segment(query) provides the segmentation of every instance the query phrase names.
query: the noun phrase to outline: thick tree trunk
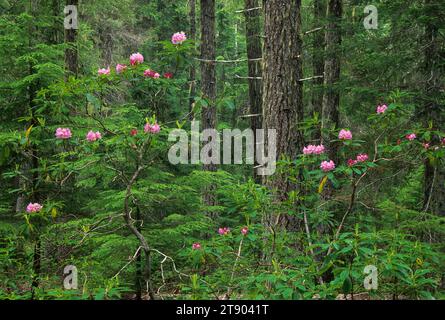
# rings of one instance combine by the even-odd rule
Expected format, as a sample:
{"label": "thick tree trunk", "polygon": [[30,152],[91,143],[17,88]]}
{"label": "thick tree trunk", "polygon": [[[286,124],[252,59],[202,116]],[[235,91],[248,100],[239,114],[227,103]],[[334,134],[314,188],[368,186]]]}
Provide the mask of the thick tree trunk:
{"label": "thick tree trunk", "polygon": [[[263,125],[264,129],[276,129],[277,135],[276,142],[277,158],[288,158],[293,159],[302,148],[304,144],[302,132],[298,130],[297,123],[303,119],[302,84],[300,80],[302,76],[301,45],[300,30],[301,25],[300,12],[301,0],[263,0],[263,8],[265,17],[264,30],[265,35],[263,61]],[[264,181],[267,186],[275,190],[278,200],[285,200],[289,192],[295,189],[296,185],[287,179],[287,174],[281,173],[278,166],[276,174],[269,176],[264,176]],[[290,229],[295,227],[290,216],[285,216],[279,224]]]}
{"label": "thick tree trunk", "polygon": [[[424,62],[424,73],[425,83],[423,115],[421,115],[424,120],[424,126],[427,127],[431,121],[433,130],[443,131],[445,126],[444,123],[444,106],[440,104],[441,91],[443,87],[443,79],[444,69],[443,64],[439,63],[444,59],[441,56],[441,44],[439,39],[438,28],[433,19],[427,19],[425,31]],[[437,160],[433,161],[427,157],[424,164],[425,168],[424,177],[424,210],[443,216],[445,216],[445,172],[444,161]],[[425,4],[429,12],[439,13],[439,5],[430,0],[426,0]],[[441,145],[440,139],[437,135],[433,135],[431,145]]]}
{"label": "thick tree trunk", "polygon": [[341,30],[342,0],[329,0],[328,9],[328,23],[325,37],[326,47],[326,57],[324,69],[325,76],[324,81],[325,86],[323,99],[322,114],[322,140],[327,150],[330,159],[337,163],[337,156],[338,144],[330,142],[332,138],[329,131],[334,128],[337,128],[339,124],[339,111],[340,93],[338,88],[338,84],[340,77],[340,60]]}
{"label": "thick tree trunk", "polygon": [[[340,94],[338,85],[340,78],[341,36],[342,0],[329,0],[327,17],[328,21],[325,37],[326,49],[325,53],[324,80],[325,85],[323,98],[321,135],[322,143],[325,145],[329,159],[338,164],[338,155],[339,143],[330,141],[337,138],[331,135],[331,131],[339,127],[339,110]],[[332,185],[329,181],[323,190],[322,197],[327,200],[331,197],[333,189]]]}
{"label": "thick tree trunk", "polygon": [[[260,23],[261,11],[257,9],[252,11],[252,8],[258,8],[258,0],[245,0],[246,37],[247,54],[248,62],[249,90],[249,111],[252,116],[250,117],[251,121],[251,128],[255,133],[257,129],[262,129],[262,82],[258,78],[262,78],[262,70],[261,61],[262,55],[261,32],[261,25]],[[257,182],[261,182],[261,177],[256,174],[256,170],[254,168],[254,177]]]}
{"label": "thick tree trunk", "polygon": [[[189,72],[189,81],[190,85],[189,90],[189,104],[190,120],[193,120],[194,116],[192,112],[193,108],[194,101],[196,94],[196,68],[193,60]],[[190,30],[189,39],[195,42],[196,40],[196,0],[190,0],[189,5],[190,5],[189,12],[189,16]]]}
{"label": "thick tree trunk", "polygon": [[[65,29],[65,44],[68,46],[65,50],[65,60],[66,76],[73,76],[71,75],[77,76],[78,72],[78,60],[77,37],[77,29]],[[78,0],[66,0],[65,5],[73,5],[78,6]]]}
{"label": "thick tree trunk", "polygon": [[[312,58],[313,76],[324,76],[324,49],[325,43],[324,38],[324,34],[322,30],[313,32],[313,53]],[[313,86],[311,102],[313,112],[318,114],[320,120],[322,115],[323,93],[323,77],[313,79]],[[320,27],[324,21],[326,10],[326,4],[324,0],[314,0],[314,19],[313,26],[314,30]],[[321,137],[321,132],[318,127],[315,131],[313,136],[314,140],[319,140]]]}
{"label": "thick tree trunk", "polygon": [[[201,84],[202,96],[207,102],[207,106],[202,106],[201,120],[202,124],[202,130],[212,128],[216,129],[217,114],[216,113],[216,65],[215,61],[216,57],[215,9],[215,0],[201,0],[201,61]],[[210,186],[204,193],[204,203],[210,206],[215,205],[214,186]],[[216,171],[216,164],[204,164],[203,169],[207,171]]]}
{"label": "thick tree trunk", "polygon": [[[215,61],[216,57],[216,45],[215,22],[215,0],[201,0],[201,59],[206,61],[201,61],[201,87],[203,98],[207,100],[208,106],[202,108],[202,128],[216,128],[216,65]],[[205,169],[211,169],[211,165]]]}

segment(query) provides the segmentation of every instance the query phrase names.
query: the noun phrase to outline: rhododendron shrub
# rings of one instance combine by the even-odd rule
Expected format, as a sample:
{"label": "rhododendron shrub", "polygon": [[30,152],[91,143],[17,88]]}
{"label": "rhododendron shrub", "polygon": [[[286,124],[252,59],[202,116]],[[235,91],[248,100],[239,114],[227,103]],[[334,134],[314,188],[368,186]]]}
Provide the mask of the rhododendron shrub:
{"label": "rhododendron shrub", "polygon": [[[440,297],[440,276],[443,272],[443,254],[435,240],[443,236],[443,219],[433,214],[430,206],[424,209],[422,183],[424,164],[443,165],[445,154],[445,133],[419,119],[416,109],[424,101],[416,101],[410,92],[385,95],[390,82],[379,73],[380,80],[365,89],[369,100],[356,98],[357,87],[343,91],[339,127],[325,128],[322,140],[314,132],[320,125],[320,119],[295,122],[295,131],[301,128],[305,138],[290,157],[279,157],[278,167],[291,191],[277,198],[274,191],[253,178],[251,165],[218,166],[216,172],[204,172],[201,165],[172,165],[166,156],[173,142],[167,140],[168,134],[177,127],[188,129],[190,117],[198,117],[208,102],[204,97],[190,97],[189,68],[195,62],[197,44],[180,33],[171,38],[177,28],[160,29],[166,38],[159,44],[151,37],[139,48],[126,38],[126,49],[113,51],[111,66],[80,51],[81,69],[76,77],[64,73],[63,62],[37,65],[32,73],[4,90],[14,92],[8,100],[0,98],[5,107],[2,116],[9,129],[0,131],[0,176],[2,187],[0,213],[9,227],[9,218],[14,224],[14,238],[3,237],[4,228],[0,225],[0,240],[8,258],[0,260],[0,298],[30,297],[33,275],[41,275],[36,299],[72,297],[79,299],[133,299],[138,291],[147,298],[146,268],[150,269],[150,283],[156,298],[305,299],[334,299],[353,285],[354,294],[363,292],[363,268],[372,263],[379,269],[379,289],[369,294],[384,299],[396,291],[404,297],[415,298]],[[247,63],[241,59],[236,64],[218,63],[218,89],[218,128],[249,128],[247,82],[233,77],[247,75]],[[4,72],[8,81],[29,70],[28,62],[43,59],[47,53],[40,51],[13,61],[17,52],[5,55]],[[65,265],[76,265],[79,270],[79,290],[68,293],[60,288],[61,271]],[[216,202],[211,207],[203,201],[202,192],[211,189]],[[230,48],[218,46],[218,51],[234,59]],[[79,48],[85,48],[83,28],[80,28]],[[32,266],[39,255],[42,262],[40,270]],[[29,93],[34,86],[38,87],[31,103]],[[217,38],[224,43],[229,28]],[[304,82],[308,92],[313,89],[310,82]],[[338,147],[335,155],[329,149],[331,145]],[[146,254],[147,248],[141,238],[147,242],[150,260]],[[20,70],[12,77],[10,69]],[[190,101],[195,102],[190,115]]]}

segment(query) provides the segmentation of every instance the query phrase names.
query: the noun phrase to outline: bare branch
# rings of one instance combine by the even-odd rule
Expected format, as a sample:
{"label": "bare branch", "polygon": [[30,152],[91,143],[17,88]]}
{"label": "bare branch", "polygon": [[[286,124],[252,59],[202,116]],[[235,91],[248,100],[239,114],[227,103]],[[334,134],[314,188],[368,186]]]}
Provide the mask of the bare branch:
{"label": "bare branch", "polygon": [[318,75],[316,76],[309,77],[307,78],[299,79],[300,82],[305,81],[316,79],[325,77],[322,75]]}
{"label": "bare branch", "polygon": [[325,29],[323,27],[320,27],[304,32],[304,35],[307,35],[312,33],[315,32]]}
{"label": "bare branch", "polygon": [[236,74],[235,77],[235,78],[240,79],[251,79],[258,80],[262,80],[262,77],[243,77]]}
{"label": "bare branch", "polygon": [[258,7],[256,7],[247,9],[239,10],[235,11],[235,13],[241,13],[248,12],[256,10],[259,10],[263,8],[260,6]]}
{"label": "bare branch", "polygon": [[262,59],[263,58],[246,59],[228,60],[211,60],[207,59],[195,58],[195,60],[208,63],[234,63],[250,61],[261,61]]}

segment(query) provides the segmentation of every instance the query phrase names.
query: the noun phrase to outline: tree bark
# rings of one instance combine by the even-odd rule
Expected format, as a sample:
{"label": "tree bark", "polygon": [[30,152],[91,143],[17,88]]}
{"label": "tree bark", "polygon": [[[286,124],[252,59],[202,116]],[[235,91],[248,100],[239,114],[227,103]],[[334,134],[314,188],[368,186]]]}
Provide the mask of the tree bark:
{"label": "tree bark", "polygon": [[[423,116],[424,127],[428,127],[431,121],[433,131],[444,131],[444,115],[443,106],[439,103],[442,93],[444,68],[440,61],[443,61],[444,52],[441,53],[441,44],[439,38],[438,26],[434,22],[431,16],[430,18],[426,20],[425,31],[424,62],[424,74],[425,80]],[[444,159],[435,159],[434,161],[427,157],[424,163],[424,193],[423,210],[443,216],[445,216],[445,178]],[[439,5],[430,0],[425,1],[425,9],[433,14],[439,14],[440,10]],[[434,134],[431,140],[431,145],[441,145],[440,137]]]}
{"label": "tree bark", "polygon": [[[262,71],[261,60],[257,60],[262,58],[261,35],[261,26],[260,22],[261,12],[260,10],[250,10],[258,7],[258,0],[245,0],[245,11],[244,11],[246,22],[246,40],[248,64],[248,74],[249,78],[248,82],[249,86],[249,111],[251,115],[251,128],[255,134],[257,129],[262,129],[262,82],[258,78],[262,78]],[[256,174],[255,168],[253,171],[254,178],[257,182],[261,182],[261,177]],[[255,146],[256,144],[256,140],[254,140]]]}
{"label": "tree bark", "polygon": [[[201,0],[200,4],[201,8],[201,84],[202,96],[207,102],[207,106],[202,106],[201,119],[203,130],[211,128],[216,129],[216,123],[217,119],[216,110],[216,65],[215,61],[216,57],[215,9],[215,0]],[[212,184],[204,193],[204,203],[209,206],[215,205],[216,201],[214,194],[214,187]],[[216,164],[204,164],[203,169],[207,171],[216,171]]]}
{"label": "tree bark", "polygon": [[[297,123],[303,120],[302,82],[298,81],[302,78],[301,48],[302,44],[300,33],[301,22],[300,13],[301,0],[263,0],[263,8],[265,17],[264,28],[265,35],[263,61],[263,129],[276,129],[277,135],[276,144],[277,158],[288,158],[293,159],[299,150],[301,150],[304,144],[302,132],[298,130]],[[277,200],[284,200],[288,198],[288,193],[296,188],[295,184],[288,180],[287,175],[279,172],[278,166],[275,175],[264,176],[265,185],[276,191]],[[281,220],[280,225],[292,230],[294,219],[286,215]]]}
{"label": "tree bark", "polygon": [[[193,60],[189,72],[189,81],[190,85],[189,90],[189,104],[190,120],[193,120],[194,116],[192,112],[193,108],[194,101],[196,94],[196,68]],[[196,0],[190,0],[189,5],[190,3],[189,13],[190,33],[189,37],[194,43],[196,40]]]}
{"label": "tree bark", "polygon": [[[65,61],[66,77],[73,76],[77,77],[78,73],[78,60],[77,37],[77,29],[65,29],[65,44],[68,46],[65,50]],[[73,5],[78,6],[78,0],[66,0],[66,5]]]}
{"label": "tree bark", "polygon": [[[331,134],[332,130],[338,128],[339,124],[339,110],[340,94],[339,90],[340,70],[341,32],[342,4],[342,0],[329,0],[327,14],[328,22],[325,37],[326,48],[325,55],[326,55],[324,69],[324,90],[322,112],[321,136],[322,142],[326,148],[329,159],[338,164],[338,152],[339,146],[338,142],[330,142],[334,138]],[[332,184],[328,181],[323,190],[322,198],[327,199],[331,197],[333,190]]]}
{"label": "tree bark", "polygon": [[326,47],[326,57],[324,69],[325,74],[324,83],[325,86],[324,91],[322,111],[322,141],[326,148],[330,159],[336,162],[337,158],[338,143],[331,143],[330,130],[338,127],[339,123],[339,109],[340,95],[338,85],[340,77],[340,58],[341,32],[342,4],[342,0],[329,0],[328,7],[328,23],[325,37]]}
{"label": "tree bark", "polygon": [[[201,60],[206,60],[201,62],[201,87],[203,98],[207,100],[208,106],[202,108],[202,129],[212,128],[216,128],[216,63],[214,62],[216,57],[216,45],[215,22],[215,0],[201,0]],[[211,164],[206,170],[212,168]]]}
{"label": "tree bark", "polygon": [[[324,34],[321,30],[313,33],[313,53],[312,58],[313,76],[317,76],[324,75],[324,49],[325,43],[324,38]],[[318,114],[318,119],[321,119],[322,114],[323,94],[323,78],[314,78],[313,83],[311,103],[313,112]],[[314,0],[314,17],[313,28],[319,28],[324,21],[326,12],[326,4],[324,0]],[[321,137],[321,131],[319,127],[314,131],[313,140],[319,140]]]}

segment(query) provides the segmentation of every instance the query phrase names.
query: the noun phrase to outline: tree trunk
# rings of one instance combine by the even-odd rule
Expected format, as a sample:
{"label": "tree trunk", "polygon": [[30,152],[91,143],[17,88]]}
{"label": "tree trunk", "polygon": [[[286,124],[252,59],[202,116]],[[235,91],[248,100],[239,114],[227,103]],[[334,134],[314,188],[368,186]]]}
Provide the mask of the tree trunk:
{"label": "tree trunk", "polygon": [[[421,115],[424,120],[424,126],[428,127],[431,121],[433,131],[444,131],[444,115],[443,106],[439,102],[442,95],[441,90],[443,87],[443,76],[444,70],[441,57],[441,44],[439,39],[438,28],[431,16],[431,18],[426,20],[425,37],[426,42],[424,48],[424,71],[425,83],[423,115]],[[424,173],[424,201],[423,210],[431,212],[445,217],[445,172],[443,160],[439,159],[432,160],[426,157],[424,164],[425,168]],[[426,0],[425,4],[427,7],[428,12],[434,12],[439,15],[439,5],[430,0]],[[433,135],[431,141],[431,145],[441,145],[440,136]]]}
{"label": "tree trunk", "polygon": [[[189,104],[190,120],[193,120],[194,116],[192,112],[193,108],[194,101],[196,94],[196,68],[193,60],[189,72],[189,81],[190,85],[189,90]],[[194,42],[196,41],[196,0],[190,0],[189,4],[190,4],[189,12],[190,32],[189,38]]]}
{"label": "tree trunk", "polygon": [[[24,161],[29,163],[22,164],[22,168],[31,169],[29,173],[24,173],[27,175],[31,175],[31,202],[38,202],[39,198],[37,187],[39,176],[38,168],[39,166],[38,155],[37,151],[30,144],[29,151],[31,160],[25,159]],[[31,289],[31,299],[34,299],[35,295],[35,289],[39,286],[40,278],[39,280],[41,269],[41,242],[40,235],[37,233],[34,245],[33,262],[33,271]],[[33,81],[28,85],[28,104],[29,112],[31,115],[31,120],[27,127],[38,124],[34,116],[35,103],[34,101],[39,84]],[[28,30],[30,36],[28,42],[29,52],[33,52],[33,37],[37,31],[33,21],[31,20]],[[37,4],[35,0],[29,0],[29,13],[34,18],[37,11]],[[30,76],[34,74],[34,67],[33,62],[29,61],[29,74]]]}
{"label": "tree trunk", "polygon": [[[342,0],[329,0],[328,7],[328,22],[325,37],[326,49],[325,53],[326,57],[324,69],[324,91],[322,111],[322,143],[325,145],[329,159],[338,164],[338,152],[339,144],[331,141],[334,137],[330,135],[331,130],[338,128],[339,124],[339,111],[340,93],[338,88],[340,77],[341,24],[342,12]],[[323,190],[322,197],[326,199],[331,197],[332,191],[332,186],[329,181]]]}
{"label": "tree trunk", "polygon": [[[207,102],[207,106],[202,106],[201,120],[202,124],[202,130],[212,128],[216,129],[216,65],[215,61],[216,57],[216,44],[215,21],[215,0],[201,0],[200,4],[201,6],[201,83],[202,96]],[[204,193],[204,203],[209,206],[215,205],[214,186],[210,186]],[[207,171],[216,171],[216,164],[204,164],[203,169]]]}
{"label": "tree trunk", "polygon": [[[300,80],[302,76],[301,46],[300,29],[301,25],[300,12],[301,0],[263,0],[263,7],[265,18],[264,28],[265,32],[263,78],[263,129],[276,129],[277,136],[276,141],[277,158],[288,158],[293,159],[302,148],[304,144],[302,132],[298,130],[297,123],[303,119],[302,84]],[[277,172],[270,176],[264,176],[264,182],[270,188],[275,190],[278,200],[284,200],[288,198],[288,193],[296,188],[295,184],[287,179],[287,174],[278,172],[281,168],[277,167]],[[279,224],[290,229],[294,228],[294,219],[286,215]]]}
{"label": "tree trunk", "polygon": [[342,1],[340,0],[329,0],[328,9],[328,22],[325,39],[326,43],[326,57],[324,69],[325,75],[324,83],[325,87],[322,110],[322,139],[328,152],[330,159],[336,161],[338,145],[334,143],[330,143],[331,138],[328,131],[334,128],[337,128],[339,124],[339,106],[340,96],[338,87],[338,83],[340,78],[340,57],[341,33]]}
{"label": "tree trunk", "polygon": [[52,0],[52,5],[51,3],[53,19],[54,19],[53,25],[53,29],[50,35],[50,39],[49,43],[55,44],[59,44],[60,42],[61,29],[60,18],[61,15],[60,0]]}
{"label": "tree trunk", "polygon": [[[313,32],[313,53],[312,58],[313,76],[324,76],[324,34],[321,30]],[[323,78],[320,77],[313,80],[312,96],[311,101],[313,112],[318,114],[318,119],[321,119],[322,114],[323,94]],[[326,4],[324,0],[314,0],[314,17],[313,28],[315,29],[321,27],[322,23],[324,22],[326,9]],[[321,137],[321,132],[319,128],[314,131],[313,140],[319,140]]]}
{"label": "tree trunk", "polygon": [[[260,23],[261,11],[257,9],[255,11],[250,9],[258,7],[258,0],[245,0],[246,37],[247,56],[248,60],[249,92],[249,111],[252,116],[250,117],[251,121],[251,128],[255,133],[257,129],[262,129],[262,85],[261,80],[257,79],[262,77],[262,73],[261,60],[257,60],[262,58],[261,35],[261,25]],[[254,168],[253,173],[254,177],[257,182],[261,182],[261,177],[256,174],[256,170]],[[254,140],[255,146],[257,142]]]}
{"label": "tree trunk", "polygon": [[105,67],[109,67],[112,63],[113,42],[113,38],[109,27],[105,27],[104,29],[99,30],[100,44],[101,50],[102,66]]}
{"label": "tree trunk", "polygon": [[[201,0],[201,59],[206,61],[201,61],[201,87],[203,98],[207,100],[208,106],[202,108],[202,129],[212,128],[216,128],[216,65],[215,61],[216,57],[216,46],[215,23],[215,0]],[[213,166],[205,168],[209,169]]]}
{"label": "tree trunk", "polygon": [[[77,77],[78,71],[78,60],[77,37],[77,29],[65,29],[65,44],[68,46],[65,50],[65,59],[66,77],[73,76]],[[66,5],[73,5],[78,6],[78,0],[66,0]]]}

